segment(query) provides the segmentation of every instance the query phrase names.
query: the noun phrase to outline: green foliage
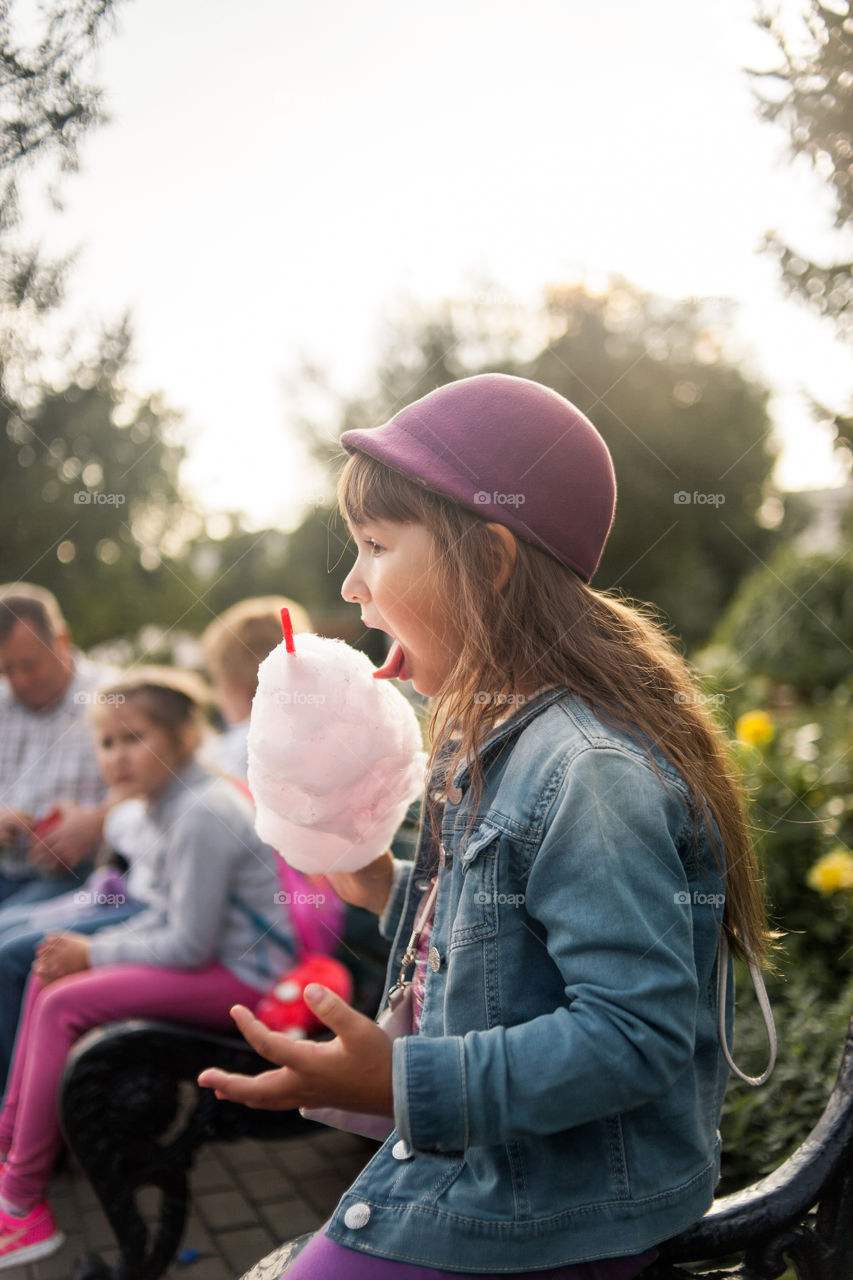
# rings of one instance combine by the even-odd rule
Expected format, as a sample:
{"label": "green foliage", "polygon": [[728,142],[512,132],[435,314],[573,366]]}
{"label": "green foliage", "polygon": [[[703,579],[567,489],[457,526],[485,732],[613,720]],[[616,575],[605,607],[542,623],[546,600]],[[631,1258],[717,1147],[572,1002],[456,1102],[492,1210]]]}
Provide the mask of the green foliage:
{"label": "green foliage", "polygon": [[801,555],[788,547],[744,580],[731,604],[715,630],[712,641],[738,654],[751,671],[809,694],[836,686],[851,670],[851,640],[853,636],[853,552],[840,557],[830,554]]}
{"label": "green foliage", "polygon": [[82,647],[153,622],[175,622],[195,601],[190,571],[176,563],[182,547],[179,528],[185,519],[194,527],[179,490],[178,471],[184,450],[169,439],[176,419],[153,399],[131,405],[121,385],[130,340],[125,329],[105,339],[95,364],[80,371],[63,390],[45,390],[27,406],[0,401],[0,581],[33,580],[55,591]]}
{"label": "green foliage", "polygon": [[[771,1172],[801,1144],[819,1118],[836,1077],[848,1023],[853,1009],[853,977],[830,993],[815,994],[823,986],[819,967],[801,963],[789,964],[783,961],[784,975],[766,981],[779,1033],[779,1056],[768,1084],[755,1090],[733,1079],[727,1092],[721,1129],[723,1147],[722,1176],[717,1195],[728,1194]],[[737,974],[738,1008],[733,1059],[750,1073],[762,1070],[767,1060],[767,1043],[761,1018],[753,1004],[749,974],[741,969]]]}
{"label": "green foliage", "polygon": [[[696,657],[729,730],[753,740],[737,743],[737,756],[750,800],[750,816],[765,880],[772,925],[783,935],[768,986],[779,1033],[779,1057],[769,1084],[754,1091],[733,1079],[727,1093],[723,1121],[723,1191],[730,1191],[770,1172],[804,1140],[821,1112],[836,1075],[846,1027],[853,1009],[853,681],[850,675],[849,628],[839,631],[839,608],[851,584],[849,556],[834,569],[832,557],[801,556],[789,549],[743,586],[719,625],[714,644]],[[746,970],[739,966],[735,1060],[752,1074],[766,1062],[766,1038]],[[820,875],[812,887],[816,864],[830,855],[847,865],[850,881]],[[749,732],[757,712],[765,733]],[[805,603],[786,614],[800,596]],[[767,663],[770,632],[773,662]]]}
{"label": "green foliage", "polygon": [[[848,0],[837,0],[830,6],[819,0],[807,0],[800,21],[791,29],[789,12],[778,8],[774,14],[764,13],[759,23],[773,36],[778,56],[777,66],[757,77],[758,88],[766,90],[758,100],[761,117],[786,127],[791,154],[808,158],[828,184],[834,207],[834,226],[841,231],[853,222],[853,38],[851,34],[851,10]],[[767,235],[768,245],[778,258],[782,275],[789,290],[836,324],[841,333],[850,334],[850,305],[853,300],[853,265],[846,257],[829,264],[811,261],[773,232]]]}
{"label": "green foliage", "polygon": [[68,3],[42,7],[40,33],[27,46],[16,33],[14,1],[0,5],[0,85],[5,106],[0,116],[0,309],[4,315],[0,335],[0,363],[6,363],[15,342],[15,319],[18,311],[44,311],[58,302],[64,263],[46,262],[35,247],[22,245],[16,236],[19,220],[19,191],[22,177],[36,165],[52,161],[65,171],[77,168],[79,143],[84,134],[104,118],[98,89],[89,80],[89,65],[92,52],[115,0],[72,0]]}

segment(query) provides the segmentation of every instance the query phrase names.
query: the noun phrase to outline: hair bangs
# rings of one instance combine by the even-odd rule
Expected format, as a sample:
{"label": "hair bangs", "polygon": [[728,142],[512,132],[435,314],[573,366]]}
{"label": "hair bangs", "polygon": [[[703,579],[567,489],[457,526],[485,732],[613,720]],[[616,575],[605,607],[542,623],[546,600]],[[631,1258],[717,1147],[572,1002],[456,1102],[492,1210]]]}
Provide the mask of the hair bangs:
{"label": "hair bangs", "polygon": [[428,510],[442,500],[420,484],[365,453],[356,450],[348,459],[338,480],[337,496],[340,507],[349,523],[358,526],[373,520],[391,520],[403,523],[425,522]]}

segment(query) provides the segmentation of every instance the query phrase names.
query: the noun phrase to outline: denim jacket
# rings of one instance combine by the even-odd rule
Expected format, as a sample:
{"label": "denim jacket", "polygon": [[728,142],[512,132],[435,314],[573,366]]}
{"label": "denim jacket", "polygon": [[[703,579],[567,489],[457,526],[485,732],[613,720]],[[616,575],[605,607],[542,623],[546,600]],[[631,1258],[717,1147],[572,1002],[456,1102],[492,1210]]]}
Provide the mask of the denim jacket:
{"label": "denim jacket", "polygon": [[511,1273],[642,1252],[687,1227],[708,1209],[719,1174],[719,1119],[728,1072],[717,1040],[715,977],[725,886],[707,834],[678,772],[657,752],[654,767],[641,740],[606,724],[564,690],[551,690],[525,705],[489,735],[483,748],[484,786],[473,812],[467,770],[460,769],[447,791],[439,836],[425,820],[414,864],[403,864],[384,920],[395,933],[388,982],[395,980],[427,878],[438,867],[439,885],[419,1033],[397,1039],[392,1049],[396,1129],[343,1197],[326,1230],[334,1241],[370,1254],[438,1269]]}

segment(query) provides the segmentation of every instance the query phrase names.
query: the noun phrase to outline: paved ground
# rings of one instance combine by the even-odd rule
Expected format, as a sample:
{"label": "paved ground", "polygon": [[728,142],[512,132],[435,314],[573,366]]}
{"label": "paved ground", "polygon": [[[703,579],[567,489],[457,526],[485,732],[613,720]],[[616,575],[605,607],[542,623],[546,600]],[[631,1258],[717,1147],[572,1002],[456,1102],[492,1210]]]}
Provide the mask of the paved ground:
{"label": "paved ground", "polygon": [[[166,1274],[168,1280],[234,1280],[282,1241],[319,1226],[377,1146],[367,1140],[319,1127],[316,1135],[267,1143],[253,1141],[213,1144],[201,1148],[192,1176],[192,1208],[181,1250],[196,1250],[199,1256],[192,1262],[175,1262]],[[84,1176],[71,1164],[56,1175],[48,1197],[67,1242],[59,1252],[42,1262],[2,1271],[5,1280],[71,1280],[74,1259],[88,1250],[95,1250],[111,1263],[117,1256],[113,1235]]]}

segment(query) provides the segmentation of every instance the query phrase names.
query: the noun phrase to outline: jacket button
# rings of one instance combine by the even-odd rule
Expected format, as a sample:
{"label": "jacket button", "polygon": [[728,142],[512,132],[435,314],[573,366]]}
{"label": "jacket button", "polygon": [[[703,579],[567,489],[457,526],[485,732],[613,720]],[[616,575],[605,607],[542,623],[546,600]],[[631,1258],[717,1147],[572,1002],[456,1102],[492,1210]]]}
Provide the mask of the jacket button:
{"label": "jacket button", "polygon": [[344,1222],[345,1226],[351,1229],[356,1230],[363,1228],[369,1222],[371,1215],[370,1207],[366,1203],[358,1202],[349,1206],[345,1212],[344,1217]]}
{"label": "jacket button", "polygon": [[441,956],[437,948],[433,946],[428,950],[427,961],[429,966],[432,971],[437,973],[441,966]]}
{"label": "jacket button", "polygon": [[458,805],[461,801],[463,797],[463,792],[461,788],[455,785],[451,785],[446,792],[448,802],[453,805]]}
{"label": "jacket button", "polygon": [[403,1138],[396,1142],[392,1148],[392,1154],[393,1158],[400,1161],[412,1158],[412,1150],[409,1144]]}

